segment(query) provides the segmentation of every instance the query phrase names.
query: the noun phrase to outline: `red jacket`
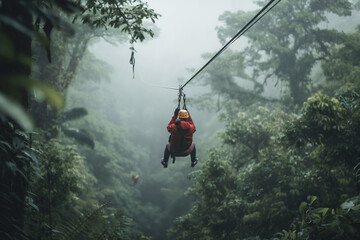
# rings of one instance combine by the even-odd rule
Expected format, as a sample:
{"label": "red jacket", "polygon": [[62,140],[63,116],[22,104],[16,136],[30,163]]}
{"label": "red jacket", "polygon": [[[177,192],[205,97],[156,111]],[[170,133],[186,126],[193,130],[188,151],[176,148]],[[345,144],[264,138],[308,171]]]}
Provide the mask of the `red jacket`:
{"label": "red jacket", "polygon": [[192,142],[192,138],[193,134],[196,130],[195,126],[192,120],[191,116],[189,116],[188,121],[181,121],[179,125],[175,125],[176,116],[173,116],[167,127],[167,131],[171,133],[170,146],[172,150],[179,151],[183,151],[187,149],[191,146]]}

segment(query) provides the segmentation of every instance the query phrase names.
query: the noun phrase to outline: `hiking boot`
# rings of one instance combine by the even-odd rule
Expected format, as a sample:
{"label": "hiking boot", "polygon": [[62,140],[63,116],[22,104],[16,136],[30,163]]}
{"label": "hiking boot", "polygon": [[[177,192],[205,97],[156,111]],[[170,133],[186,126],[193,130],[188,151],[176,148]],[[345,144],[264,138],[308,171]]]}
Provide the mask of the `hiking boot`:
{"label": "hiking boot", "polygon": [[192,167],[194,167],[198,162],[198,158],[196,157],[193,161],[192,159],[191,166]]}
{"label": "hiking boot", "polygon": [[163,160],[162,159],[161,163],[165,169],[166,167],[167,169],[168,163]]}

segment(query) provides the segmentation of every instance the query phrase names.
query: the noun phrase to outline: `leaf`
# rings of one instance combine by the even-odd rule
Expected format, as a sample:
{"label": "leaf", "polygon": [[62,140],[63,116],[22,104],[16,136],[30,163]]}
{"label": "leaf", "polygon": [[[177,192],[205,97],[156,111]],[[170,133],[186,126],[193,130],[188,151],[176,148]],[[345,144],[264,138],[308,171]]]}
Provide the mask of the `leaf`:
{"label": "leaf", "polygon": [[6,162],[6,164],[7,166],[14,176],[16,176],[18,172],[27,182],[28,180],[27,178],[23,171],[20,170],[15,163],[11,162]]}
{"label": "leaf", "polygon": [[349,211],[352,209],[354,210],[355,208],[359,208],[360,198],[359,196],[356,196],[348,199],[340,205],[341,209]]}
{"label": "leaf", "polygon": [[87,145],[93,149],[94,149],[95,145],[95,144],[89,133],[85,130],[81,129],[73,128],[62,127],[61,129],[65,135],[73,138],[79,142]]}
{"label": "leaf", "polygon": [[23,151],[21,152],[35,163],[38,163],[38,161],[37,157],[33,154],[26,151]]}
{"label": "leaf", "polygon": [[299,211],[302,217],[302,219],[304,219],[305,207],[306,209],[307,203],[305,202],[301,202],[300,206],[299,207]]}
{"label": "leaf", "polygon": [[360,204],[357,204],[357,205],[352,208],[352,209],[358,211],[356,210],[360,210]]}
{"label": "leaf", "polygon": [[26,204],[30,206],[38,212],[39,212],[39,209],[37,205],[36,205],[31,197],[26,197]]}
{"label": "leaf", "polygon": [[[356,170],[360,165],[360,162],[358,163],[357,163],[355,167],[352,169]],[[359,167],[359,169],[360,169],[360,168]]]}
{"label": "leaf", "polygon": [[5,145],[9,150],[12,149],[12,148],[8,142],[4,141],[0,141],[0,144]]}
{"label": "leaf", "polygon": [[350,210],[351,209],[355,206],[354,202],[350,201],[346,201],[348,202],[345,202],[340,205],[342,209],[346,210]]}
{"label": "leaf", "polygon": [[100,206],[88,215],[78,220],[73,220],[68,222],[64,222],[60,228],[60,232],[64,233],[63,234],[61,238],[62,239],[70,240],[71,239],[79,239],[79,237],[84,237],[82,238],[87,239],[86,235],[88,231],[88,229],[92,227],[97,221],[102,213],[102,212],[108,205],[107,203]]}
{"label": "leaf", "polygon": [[12,138],[12,145],[14,148],[14,149],[18,150],[23,148],[24,146],[24,141],[20,138],[16,136]]}
{"label": "leaf", "polygon": [[316,199],[317,201],[317,197],[315,196],[309,196],[308,199],[310,202],[309,204],[312,205],[313,204]]}
{"label": "leaf", "polygon": [[35,80],[31,80],[32,87],[35,88],[40,89],[38,90],[42,91],[45,96],[46,100],[58,110],[61,110],[64,106],[64,99],[61,93],[57,91],[53,88],[45,84]]}
{"label": "leaf", "polygon": [[0,14],[0,23],[6,24],[6,25],[10,26],[16,30],[30,37],[32,37],[33,33],[33,31],[27,28],[22,24],[18,22],[18,21],[13,18],[11,18],[7,16]]}
{"label": "leaf", "polygon": [[33,124],[29,116],[25,110],[18,104],[10,100],[4,95],[0,92],[0,111],[15,121],[23,130],[27,131],[31,131],[33,127]]}
{"label": "leaf", "polygon": [[315,210],[314,211],[314,212],[319,213],[321,213],[322,216],[325,216],[329,209],[330,208],[320,208]]}
{"label": "leaf", "polygon": [[86,116],[88,113],[86,109],[84,108],[74,108],[72,109],[62,113],[60,118],[62,122],[69,121],[69,120],[73,120]]}
{"label": "leaf", "polygon": [[5,76],[0,76],[0,77],[7,85],[15,87],[23,87],[29,91],[34,89],[37,90],[41,91],[44,95],[47,101],[52,105],[58,110],[61,110],[64,106],[64,99],[61,93],[55,90],[55,89],[48,85],[38,80],[31,78],[28,77],[24,75],[7,75]]}

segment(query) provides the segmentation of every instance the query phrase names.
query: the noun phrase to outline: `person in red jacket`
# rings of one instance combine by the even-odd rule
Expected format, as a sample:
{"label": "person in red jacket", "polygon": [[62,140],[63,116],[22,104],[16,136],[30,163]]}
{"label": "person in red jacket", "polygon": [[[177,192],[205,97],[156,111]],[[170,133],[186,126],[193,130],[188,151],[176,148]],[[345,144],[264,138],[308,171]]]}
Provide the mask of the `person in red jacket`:
{"label": "person in red jacket", "polygon": [[160,163],[167,169],[168,161],[170,154],[175,160],[175,156],[186,156],[191,154],[191,167],[193,167],[198,163],[198,159],[196,156],[196,150],[195,145],[192,141],[193,134],[196,130],[195,126],[191,117],[187,110],[183,109],[175,108],[174,115],[166,128],[171,135],[169,140],[169,144],[167,144],[164,153],[164,157]]}

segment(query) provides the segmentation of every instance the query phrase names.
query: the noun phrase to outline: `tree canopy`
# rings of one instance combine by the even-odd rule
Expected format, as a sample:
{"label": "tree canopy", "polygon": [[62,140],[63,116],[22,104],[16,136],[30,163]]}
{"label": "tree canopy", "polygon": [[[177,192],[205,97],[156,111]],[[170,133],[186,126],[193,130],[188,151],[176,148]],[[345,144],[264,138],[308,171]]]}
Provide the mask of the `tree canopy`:
{"label": "tree canopy", "polygon": [[[244,95],[244,90],[250,91],[245,86],[246,81],[250,81],[254,84],[250,89],[252,93],[259,94],[263,93],[265,84],[277,85],[281,81],[283,90],[282,97],[290,100],[294,104],[300,105],[310,95],[311,72],[316,62],[326,59],[330,56],[329,48],[340,43],[345,34],[335,29],[322,28],[322,24],[328,21],[327,16],[332,13],[341,16],[351,15],[352,6],[350,1],[327,1],[326,6],[319,1],[308,0],[308,1],[282,1],[268,14],[248,31],[244,36],[248,39],[248,44],[241,50],[234,52],[234,58],[238,59],[238,63],[234,62],[230,63],[225,59],[221,60],[230,70],[220,75],[215,75],[221,72],[208,69],[209,79],[213,77],[217,81],[203,81],[219,92],[226,96],[233,91],[237,97]],[[255,11],[249,12],[239,11],[237,12],[226,12],[218,18],[225,24],[217,28],[220,42],[224,44],[229,39],[255,15]],[[264,6],[267,1],[257,1],[258,6]]]}

